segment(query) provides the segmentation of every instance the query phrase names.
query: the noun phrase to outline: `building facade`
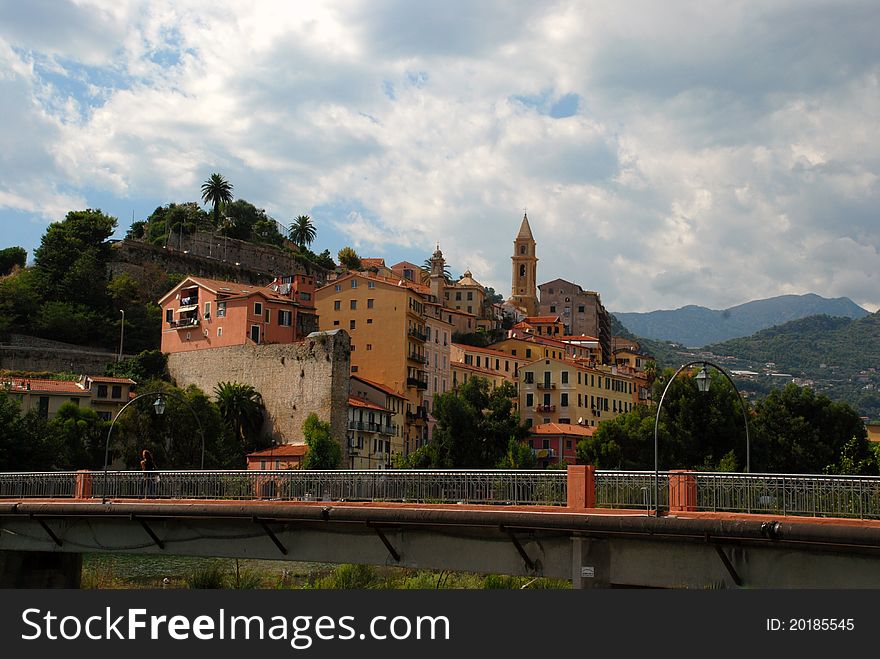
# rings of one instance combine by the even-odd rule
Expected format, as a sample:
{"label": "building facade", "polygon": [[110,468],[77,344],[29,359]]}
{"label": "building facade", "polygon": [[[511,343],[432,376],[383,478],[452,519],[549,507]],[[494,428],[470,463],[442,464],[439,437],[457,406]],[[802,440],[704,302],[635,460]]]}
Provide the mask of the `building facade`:
{"label": "building facade", "polygon": [[0,381],[0,388],[19,404],[22,414],[33,412],[45,419],[52,419],[64,403],[71,403],[77,406],[94,410],[103,419],[108,421],[113,420],[123,406],[131,400],[132,390],[136,383],[128,378],[117,378],[85,375],[74,381],[55,380],[42,378],[8,377]]}
{"label": "building facade", "polygon": [[603,363],[610,364],[612,359],[612,340],[610,315],[605,309],[597,292],[584,290],[578,285],[562,279],[555,279],[539,286],[540,294],[540,315],[558,315],[565,327],[565,335],[586,335],[595,337],[599,340]]}

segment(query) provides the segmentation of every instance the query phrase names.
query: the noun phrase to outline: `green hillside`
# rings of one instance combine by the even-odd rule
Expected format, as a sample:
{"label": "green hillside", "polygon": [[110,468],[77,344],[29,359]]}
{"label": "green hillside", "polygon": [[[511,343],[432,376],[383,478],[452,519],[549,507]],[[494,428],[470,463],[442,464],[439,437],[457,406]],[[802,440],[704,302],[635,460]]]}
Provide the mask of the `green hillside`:
{"label": "green hillside", "polygon": [[833,398],[844,400],[857,408],[861,414],[880,419],[880,312],[856,320],[823,316],[812,316],[761,331],[750,337],[735,339],[707,346],[706,351],[721,357],[730,357],[724,361],[731,365],[756,370],[768,363],[775,363],[774,369],[808,381],[817,390]]}

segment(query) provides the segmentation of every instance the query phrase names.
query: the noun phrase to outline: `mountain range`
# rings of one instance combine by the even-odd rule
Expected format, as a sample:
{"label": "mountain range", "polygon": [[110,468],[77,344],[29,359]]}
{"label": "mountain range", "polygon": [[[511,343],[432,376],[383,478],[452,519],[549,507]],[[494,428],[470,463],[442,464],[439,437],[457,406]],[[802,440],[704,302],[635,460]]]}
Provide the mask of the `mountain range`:
{"label": "mountain range", "polygon": [[690,305],[674,310],[661,310],[643,313],[613,312],[614,316],[631,332],[641,337],[658,340],[675,342],[688,347],[698,347],[731,339],[748,336],[765,329],[810,316],[823,315],[853,319],[861,319],[870,313],[847,298],[824,298],[815,294],[787,295],[752,301],[722,310],[715,310],[700,306]]}

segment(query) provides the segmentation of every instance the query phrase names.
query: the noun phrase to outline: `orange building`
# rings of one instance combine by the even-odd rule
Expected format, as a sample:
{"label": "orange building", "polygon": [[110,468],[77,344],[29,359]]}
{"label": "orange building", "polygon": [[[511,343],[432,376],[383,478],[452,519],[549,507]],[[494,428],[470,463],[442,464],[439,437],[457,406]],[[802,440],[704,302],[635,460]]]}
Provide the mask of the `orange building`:
{"label": "orange building", "polygon": [[252,286],[227,281],[188,276],[159,300],[163,313],[161,352],[170,353],[254,343],[292,343],[300,340],[317,329],[318,324],[314,305],[315,281],[311,275],[294,275],[279,278],[268,286]]}
{"label": "orange building", "polygon": [[261,470],[259,471],[301,469],[303,459],[308,450],[308,446],[304,444],[282,444],[246,455],[248,470]]}
{"label": "orange building", "polygon": [[348,272],[333,282],[317,290],[315,295],[321,330],[344,329],[351,335],[351,373],[387,387],[406,399],[403,445],[405,455],[427,442],[427,411],[424,405],[424,395],[428,385],[425,360],[427,339],[425,297],[430,294],[427,287],[405,279],[379,277],[361,272]]}

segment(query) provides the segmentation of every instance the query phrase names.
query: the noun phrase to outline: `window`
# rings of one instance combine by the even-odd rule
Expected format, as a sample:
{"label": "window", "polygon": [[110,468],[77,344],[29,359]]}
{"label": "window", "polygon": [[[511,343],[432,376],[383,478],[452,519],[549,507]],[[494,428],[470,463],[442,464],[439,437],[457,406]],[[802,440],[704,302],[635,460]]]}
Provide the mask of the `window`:
{"label": "window", "polygon": [[165,315],[165,319],[168,324],[169,322],[169,324],[173,322],[173,309],[166,309]]}
{"label": "window", "polygon": [[473,293],[472,291],[468,291],[467,294],[467,299],[468,301],[472,301],[473,299]]}
{"label": "window", "polygon": [[550,447],[550,440],[548,439],[543,439],[542,442],[542,448],[545,449],[549,449]]}
{"label": "window", "polygon": [[569,403],[568,393],[561,393],[560,404],[561,407],[568,407]]}
{"label": "window", "polygon": [[292,325],[292,311],[280,310],[278,312],[278,325],[283,326],[288,326],[288,327]]}
{"label": "window", "polygon": [[372,344],[366,344],[366,349],[367,351],[371,351],[372,349]]}
{"label": "window", "polygon": [[527,371],[524,376],[526,384],[530,384],[534,383],[534,373],[529,371]]}
{"label": "window", "polygon": [[526,407],[529,408],[533,406],[534,404],[534,397],[532,393],[527,393],[526,396]]}
{"label": "window", "polygon": [[353,318],[352,320],[350,320],[349,326],[350,330],[354,330],[356,327],[356,322]]}
{"label": "window", "polygon": [[113,385],[111,389],[111,398],[116,399],[120,399],[122,396],[122,390],[121,385]]}
{"label": "window", "polygon": [[218,327],[217,330],[217,337],[222,337],[222,333],[223,329],[222,327]]}
{"label": "window", "polygon": [[520,265],[519,274],[520,278],[525,277],[526,269],[525,265]]}
{"label": "window", "polygon": [[556,307],[555,305],[551,305],[550,307],[550,311],[551,313],[555,313],[556,311]]}
{"label": "window", "polygon": [[76,397],[71,397],[68,401],[78,407],[80,406],[80,399]]}
{"label": "window", "polygon": [[97,398],[107,398],[107,394],[108,392],[106,384],[99,384],[97,388]]}
{"label": "window", "polygon": [[531,358],[532,354],[532,352],[530,348],[527,348],[526,351],[526,358]]}
{"label": "window", "polygon": [[265,321],[267,324],[270,323],[270,310],[267,308],[265,312]]}
{"label": "window", "polygon": [[254,315],[257,316],[262,316],[263,312],[263,307],[262,303],[258,302],[254,302]]}
{"label": "window", "polygon": [[372,309],[374,306],[374,299],[372,298],[368,298],[367,301],[367,307],[368,309]]}
{"label": "window", "polygon": [[352,289],[357,288],[358,282],[358,280],[353,278],[351,281],[351,287]]}
{"label": "window", "polygon": [[341,301],[339,300],[335,300],[334,303],[334,311],[338,311],[341,310]]}
{"label": "window", "polygon": [[353,299],[354,300],[350,300],[350,310],[356,310],[357,308],[357,300]]}
{"label": "window", "polygon": [[561,383],[564,384],[568,384],[569,382],[569,372],[567,371],[562,371],[561,374]]}
{"label": "window", "polygon": [[526,253],[526,247],[525,245],[521,245],[520,248],[520,253],[521,255],[525,255]]}
{"label": "window", "polygon": [[375,282],[371,281],[369,281],[368,284],[368,288],[370,289],[374,289],[375,287]]}
{"label": "window", "polygon": [[338,326],[340,325],[340,321],[338,320],[334,320],[333,323],[334,326]]}
{"label": "window", "polygon": [[460,292],[456,292],[456,301],[461,301],[462,299],[461,292],[459,291]]}
{"label": "window", "polygon": [[[40,417],[44,418],[48,418],[49,406],[49,396],[41,396],[39,399],[39,404],[38,413]],[[106,397],[106,390],[105,395]]]}
{"label": "window", "polygon": [[260,343],[260,325],[251,325],[250,338],[255,343]]}
{"label": "window", "polygon": [[299,296],[301,301],[311,301],[311,293],[305,292],[300,292]]}
{"label": "window", "polygon": [[354,365],[352,365],[351,368],[351,372],[354,373],[358,372],[358,366]]}
{"label": "window", "polygon": [[341,290],[341,286],[340,284],[336,284],[335,286],[335,290],[336,292],[340,292]]}
{"label": "window", "polygon": [[101,411],[97,412],[98,416],[100,416],[98,417],[105,421],[110,421],[111,419],[111,413],[108,411]]}
{"label": "window", "polygon": [[205,302],[204,305],[204,317],[206,318],[210,318],[211,310],[211,302]]}
{"label": "window", "polygon": [[227,303],[224,301],[217,301],[217,317],[226,317],[226,311]]}
{"label": "window", "polygon": [[579,305],[578,308],[578,312],[580,313],[584,313],[585,311],[585,306],[583,305]]}

